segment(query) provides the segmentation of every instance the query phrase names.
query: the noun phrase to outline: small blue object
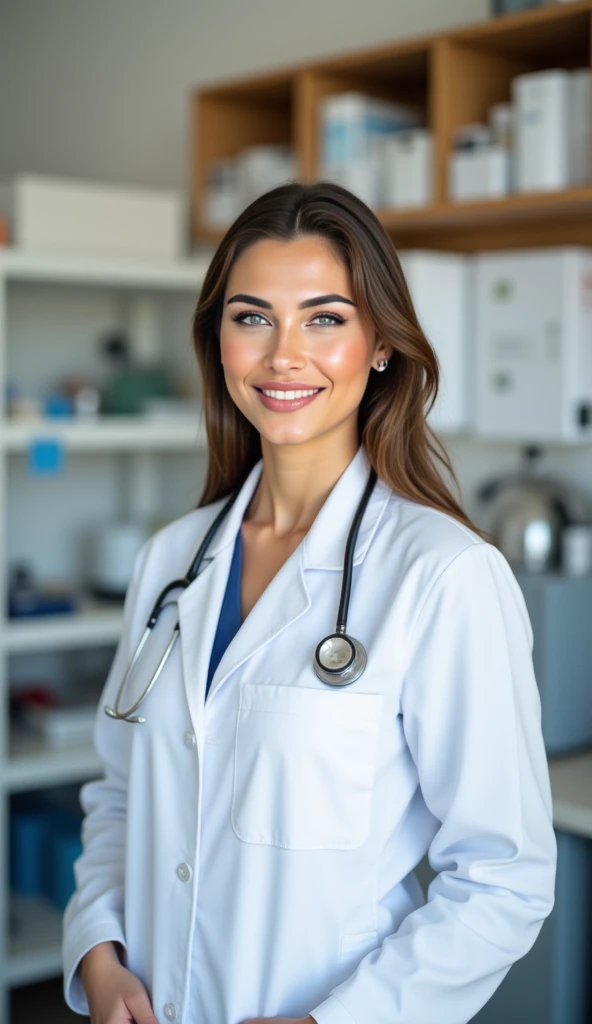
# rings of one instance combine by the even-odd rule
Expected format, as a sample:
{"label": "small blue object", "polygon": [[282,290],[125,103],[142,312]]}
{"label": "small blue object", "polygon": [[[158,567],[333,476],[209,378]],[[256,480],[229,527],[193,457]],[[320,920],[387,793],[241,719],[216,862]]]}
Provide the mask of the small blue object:
{"label": "small blue object", "polygon": [[74,410],[72,401],[67,396],[59,394],[50,395],[45,399],[44,406],[45,416],[53,418],[69,418],[73,416]]}
{"label": "small blue object", "polygon": [[75,889],[74,863],[81,855],[83,850],[80,829],[53,832],[49,837],[49,876],[48,897],[63,911]]}
{"label": "small blue object", "polygon": [[32,441],[29,447],[29,471],[33,474],[57,474],[63,471],[65,460],[64,445],[57,439],[45,438]]}
{"label": "small blue object", "polygon": [[11,815],[10,871],[11,887],[15,892],[30,896],[43,894],[47,884],[46,867],[46,851],[48,832],[48,815],[42,807],[14,811]]}

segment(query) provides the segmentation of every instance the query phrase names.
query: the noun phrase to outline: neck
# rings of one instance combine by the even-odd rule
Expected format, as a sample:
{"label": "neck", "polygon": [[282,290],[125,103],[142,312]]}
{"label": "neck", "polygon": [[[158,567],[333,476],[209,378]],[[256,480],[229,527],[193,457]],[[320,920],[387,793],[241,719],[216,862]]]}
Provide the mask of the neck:
{"label": "neck", "polygon": [[271,527],[275,536],[279,538],[307,532],[335,484],[355,456],[359,446],[356,433],[327,434],[303,445],[272,445],[262,438],[263,469],[259,484],[244,518],[257,524]]}

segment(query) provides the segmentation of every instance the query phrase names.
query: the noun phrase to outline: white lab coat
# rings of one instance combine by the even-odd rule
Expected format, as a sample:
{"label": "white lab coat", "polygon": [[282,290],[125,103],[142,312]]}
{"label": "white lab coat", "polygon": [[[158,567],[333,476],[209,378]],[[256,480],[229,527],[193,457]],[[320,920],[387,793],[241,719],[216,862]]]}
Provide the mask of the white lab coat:
{"label": "white lab coat", "polygon": [[[342,689],[326,686],[313,673],[313,654],[320,637],[333,631],[340,591],[345,540],[370,467],[361,447],[331,492],[307,535],[276,575],[226,650],[204,703],[207,669],[237,531],[263,467],[255,465],[210,549],[211,559],[179,599],[180,639],[163,674],[141,709],[147,723],[133,725],[105,716],[158,591],[173,577],[182,576],[222,501],[189,513],[151,538],[138,557],[126,602],[122,636],[97,714],[94,738],[106,776],[82,787],[84,850],[75,867],[77,890],[64,913],[64,994],[72,1010],[89,1013],[76,965],[97,942],[116,939],[127,948],[127,965],[146,985],[160,1024],[237,1024],[250,1016],[312,1016],[320,1024],[458,1024],[469,1020],[495,991],[513,962],[528,952],[553,904],[556,853],[548,772],[540,725],[540,705],[531,656],[532,630],[521,592],[502,553],[451,517],[400,497],[379,479],[357,536],[348,629],[368,650],[368,666],[358,682]],[[436,875],[425,904],[413,870],[426,851]]]}

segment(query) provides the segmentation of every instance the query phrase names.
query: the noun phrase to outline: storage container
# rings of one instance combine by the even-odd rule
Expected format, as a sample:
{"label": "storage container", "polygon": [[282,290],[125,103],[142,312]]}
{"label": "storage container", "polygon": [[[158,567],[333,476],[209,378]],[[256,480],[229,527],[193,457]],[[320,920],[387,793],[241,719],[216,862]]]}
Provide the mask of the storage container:
{"label": "storage container", "polygon": [[183,204],[179,194],[172,191],[146,189],[68,179],[23,175],[0,185],[0,212],[8,218],[10,242],[16,247],[40,251],[70,251],[91,254],[169,260],[180,259],[186,248]]}
{"label": "storage container", "polygon": [[539,443],[590,441],[592,433],[592,249],[575,247],[482,253],[476,256],[476,332],[475,433],[479,437]]}
{"label": "storage container", "polygon": [[420,323],[439,360],[441,375],[439,394],[427,420],[432,428],[445,432],[456,432],[467,428],[471,422],[470,390],[472,374],[470,335],[472,262],[470,257],[458,254],[408,249],[400,254],[400,260]]}

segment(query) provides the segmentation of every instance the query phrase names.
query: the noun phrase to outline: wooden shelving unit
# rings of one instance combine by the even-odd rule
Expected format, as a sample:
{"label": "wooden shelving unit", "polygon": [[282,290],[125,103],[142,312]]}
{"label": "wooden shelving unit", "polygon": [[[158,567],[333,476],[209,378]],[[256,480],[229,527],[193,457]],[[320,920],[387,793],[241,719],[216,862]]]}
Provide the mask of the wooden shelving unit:
{"label": "wooden shelving unit", "polygon": [[485,120],[491,104],[510,99],[511,81],[516,74],[553,67],[572,68],[590,66],[592,58],[592,0],[578,1],[502,17],[456,30],[349,53],[326,60],[291,66],[276,72],[233,79],[200,89],[193,97],[193,241],[217,242],[223,234],[207,230],[202,223],[202,199],[210,165],[214,160],[236,156],[245,146],[262,143],[291,143],[298,156],[298,180],[309,181],[318,177],[319,102],[326,96],[355,88],[376,96],[418,104],[426,113],[426,122],[434,134],[436,198],[432,206],[419,210],[376,210],[397,246],[466,251],[560,244],[592,244],[592,185],[544,194],[513,194],[504,199],[471,203],[454,203],[447,198],[446,169],[453,130],[464,123]]}

